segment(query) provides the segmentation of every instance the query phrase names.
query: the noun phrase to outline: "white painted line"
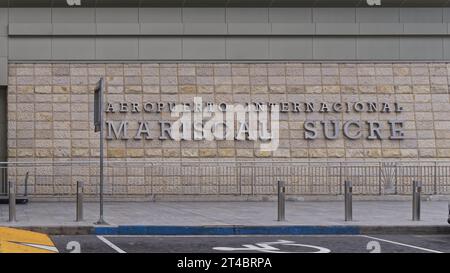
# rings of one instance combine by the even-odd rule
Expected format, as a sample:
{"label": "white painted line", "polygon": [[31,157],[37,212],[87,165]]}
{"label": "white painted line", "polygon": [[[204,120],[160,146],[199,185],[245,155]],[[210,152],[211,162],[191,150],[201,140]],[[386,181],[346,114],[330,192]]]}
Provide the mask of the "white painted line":
{"label": "white painted line", "polygon": [[111,242],[102,236],[98,235],[97,238],[104,242],[106,244],[113,249],[119,253],[127,253],[121,249]]}
{"label": "white painted line", "polygon": [[45,250],[50,251],[57,253],[59,253],[58,249],[56,247],[52,246],[43,245],[39,244],[26,243],[18,242],[14,242],[14,243],[26,246],[28,246],[36,248]]}
{"label": "white painted line", "polygon": [[412,248],[429,252],[436,253],[443,253],[443,252],[435,250],[425,248],[417,246],[406,244],[389,240],[379,238],[371,236],[363,235],[359,235],[361,236],[375,240],[389,243],[393,244],[407,247]]}

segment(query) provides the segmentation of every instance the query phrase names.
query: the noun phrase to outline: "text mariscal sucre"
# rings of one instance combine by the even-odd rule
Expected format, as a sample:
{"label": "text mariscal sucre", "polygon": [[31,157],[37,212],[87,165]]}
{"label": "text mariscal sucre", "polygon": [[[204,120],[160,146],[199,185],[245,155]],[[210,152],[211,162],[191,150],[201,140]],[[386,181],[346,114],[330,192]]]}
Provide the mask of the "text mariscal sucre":
{"label": "text mariscal sucre", "polygon": [[[361,139],[376,140],[399,140],[404,139],[404,121],[397,119],[397,115],[405,111],[397,102],[249,102],[240,104],[203,102],[201,98],[196,97],[193,102],[187,103],[163,102],[107,102],[105,106],[107,135],[108,140],[120,139],[125,140],[132,139],[139,140],[143,139],[150,140],[154,139],[165,140],[237,140],[270,141],[279,137],[279,131],[280,115],[288,113],[304,115],[303,130],[304,139],[309,140],[317,139],[320,135],[328,141],[342,137],[353,140]],[[124,120],[123,114],[160,114],[168,112],[176,121],[156,120],[145,120],[145,115],[143,120]],[[352,117],[364,113],[378,115],[379,119],[356,119]]]}

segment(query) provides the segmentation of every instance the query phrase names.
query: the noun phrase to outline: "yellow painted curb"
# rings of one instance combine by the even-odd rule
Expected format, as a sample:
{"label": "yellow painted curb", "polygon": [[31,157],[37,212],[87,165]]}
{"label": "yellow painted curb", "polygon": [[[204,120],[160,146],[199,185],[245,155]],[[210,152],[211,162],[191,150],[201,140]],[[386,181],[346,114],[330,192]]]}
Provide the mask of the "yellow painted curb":
{"label": "yellow painted curb", "polygon": [[0,253],[58,253],[58,251],[54,244],[48,235],[41,233],[33,232],[19,229],[4,227],[0,227]]}

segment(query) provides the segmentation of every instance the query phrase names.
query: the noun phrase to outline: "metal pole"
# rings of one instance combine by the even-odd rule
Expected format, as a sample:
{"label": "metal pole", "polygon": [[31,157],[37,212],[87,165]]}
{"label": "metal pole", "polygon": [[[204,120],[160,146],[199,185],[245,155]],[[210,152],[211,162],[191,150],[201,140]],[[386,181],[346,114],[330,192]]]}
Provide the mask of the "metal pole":
{"label": "metal pole", "polygon": [[413,181],[413,193],[412,216],[412,220],[415,221],[420,221],[420,212],[421,208],[420,204],[421,200],[420,201],[421,195],[421,189],[422,187],[420,182],[418,181]]}
{"label": "metal pole", "polygon": [[77,181],[77,195],[76,214],[76,221],[78,222],[83,221],[83,204],[84,186],[83,182],[79,181]]}
{"label": "metal pole", "polygon": [[350,181],[345,181],[345,195],[344,193],[345,201],[345,221],[351,221],[353,220],[352,207],[352,182]]}
{"label": "metal pole", "polygon": [[8,182],[9,194],[9,222],[15,222],[16,220],[16,198],[15,183],[11,181]]}
{"label": "metal pole", "polygon": [[278,221],[285,221],[285,185],[283,181],[278,181]]}
{"label": "metal pole", "polygon": [[104,225],[108,224],[104,219],[104,203],[103,199],[104,191],[104,148],[103,150],[104,144],[104,138],[103,111],[103,98],[104,84],[104,80],[102,77],[100,80],[100,87],[99,106],[100,134],[99,133],[100,140],[99,138],[100,144],[100,183],[99,188],[100,186],[100,209],[99,207],[100,213],[99,220],[95,223],[99,225]]}

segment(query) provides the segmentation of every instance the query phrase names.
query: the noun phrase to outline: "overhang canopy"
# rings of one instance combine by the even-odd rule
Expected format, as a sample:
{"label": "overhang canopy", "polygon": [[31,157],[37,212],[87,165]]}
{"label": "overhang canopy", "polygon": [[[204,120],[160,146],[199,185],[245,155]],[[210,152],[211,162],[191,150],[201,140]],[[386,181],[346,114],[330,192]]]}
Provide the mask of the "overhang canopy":
{"label": "overhang canopy", "polygon": [[[80,0],[82,7],[368,7],[367,0]],[[72,2],[75,0],[0,0],[0,7],[68,7],[68,2]],[[450,6],[450,0],[381,0],[382,7],[445,7]]]}

